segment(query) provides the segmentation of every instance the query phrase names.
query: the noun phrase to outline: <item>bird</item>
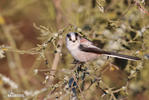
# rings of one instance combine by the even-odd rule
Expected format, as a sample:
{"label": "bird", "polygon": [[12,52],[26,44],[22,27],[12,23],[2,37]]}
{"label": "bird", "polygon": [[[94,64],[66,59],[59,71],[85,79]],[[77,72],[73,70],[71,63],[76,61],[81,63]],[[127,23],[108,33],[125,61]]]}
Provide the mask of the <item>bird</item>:
{"label": "bird", "polygon": [[85,62],[92,61],[96,59],[102,55],[109,56],[109,57],[113,57],[123,59],[130,60],[134,61],[141,60],[141,58],[133,56],[132,56],[121,54],[115,53],[117,52],[106,51],[94,45],[93,42],[92,42],[89,40],[81,36],[79,33],[75,32],[70,32],[68,33],[67,33],[66,37],[65,41],[66,39],[66,46],[68,50],[74,58],[76,61],[81,62]]}

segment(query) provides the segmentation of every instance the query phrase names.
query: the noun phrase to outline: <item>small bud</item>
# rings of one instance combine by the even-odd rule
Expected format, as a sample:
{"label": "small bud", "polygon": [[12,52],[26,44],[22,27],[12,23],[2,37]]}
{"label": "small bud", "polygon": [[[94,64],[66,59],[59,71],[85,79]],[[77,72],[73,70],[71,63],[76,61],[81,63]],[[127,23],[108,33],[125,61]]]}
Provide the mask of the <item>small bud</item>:
{"label": "small bud", "polygon": [[38,74],[38,69],[35,69],[34,72],[35,75]]}
{"label": "small bud", "polygon": [[49,78],[49,76],[47,76],[46,75],[45,80],[48,80]]}

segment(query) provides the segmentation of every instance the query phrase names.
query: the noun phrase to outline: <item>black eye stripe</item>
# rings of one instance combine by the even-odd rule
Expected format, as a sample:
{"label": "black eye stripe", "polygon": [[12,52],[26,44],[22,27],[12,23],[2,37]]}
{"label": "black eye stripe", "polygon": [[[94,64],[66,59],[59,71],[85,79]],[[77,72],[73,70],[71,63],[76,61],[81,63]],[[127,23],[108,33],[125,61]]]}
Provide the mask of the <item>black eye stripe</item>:
{"label": "black eye stripe", "polygon": [[71,37],[70,33],[69,35],[68,33],[67,36],[71,42],[71,39],[72,41]]}
{"label": "black eye stripe", "polygon": [[75,32],[75,39],[77,40],[78,35],[79,34]]}
{"label": "black eye stripe", "polygon": [[75,32],[75,36],[78,36],[78,33]]}
{"label": "black eye stripe", "polygon": [[70,38],[70,34],[67,34],[67,37]]}

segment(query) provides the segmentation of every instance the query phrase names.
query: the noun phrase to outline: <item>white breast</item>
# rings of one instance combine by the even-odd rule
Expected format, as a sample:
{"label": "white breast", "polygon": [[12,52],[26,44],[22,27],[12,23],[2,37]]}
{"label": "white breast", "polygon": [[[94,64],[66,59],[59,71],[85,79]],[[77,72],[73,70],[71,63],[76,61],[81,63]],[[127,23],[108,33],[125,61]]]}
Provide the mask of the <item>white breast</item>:
{"label": "white breast", "polygon": [[91,53],[86,52],[82,51],[79,50],[78,47],[71,47],[73,48],[68,48],[68,49],[72,55],[75,59],[81,62],[85,62],[93,60],[97,58],[99,56],[97,54]]}

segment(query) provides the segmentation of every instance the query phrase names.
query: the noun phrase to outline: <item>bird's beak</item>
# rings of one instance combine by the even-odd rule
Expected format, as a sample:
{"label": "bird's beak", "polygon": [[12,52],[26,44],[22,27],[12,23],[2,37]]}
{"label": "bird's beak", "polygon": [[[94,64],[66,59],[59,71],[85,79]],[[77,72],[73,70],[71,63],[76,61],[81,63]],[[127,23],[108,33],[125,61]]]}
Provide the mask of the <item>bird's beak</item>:
{"label": "bird's beak", "polygon": [[71,41],[74,42],[75,42],[75,40]]}

